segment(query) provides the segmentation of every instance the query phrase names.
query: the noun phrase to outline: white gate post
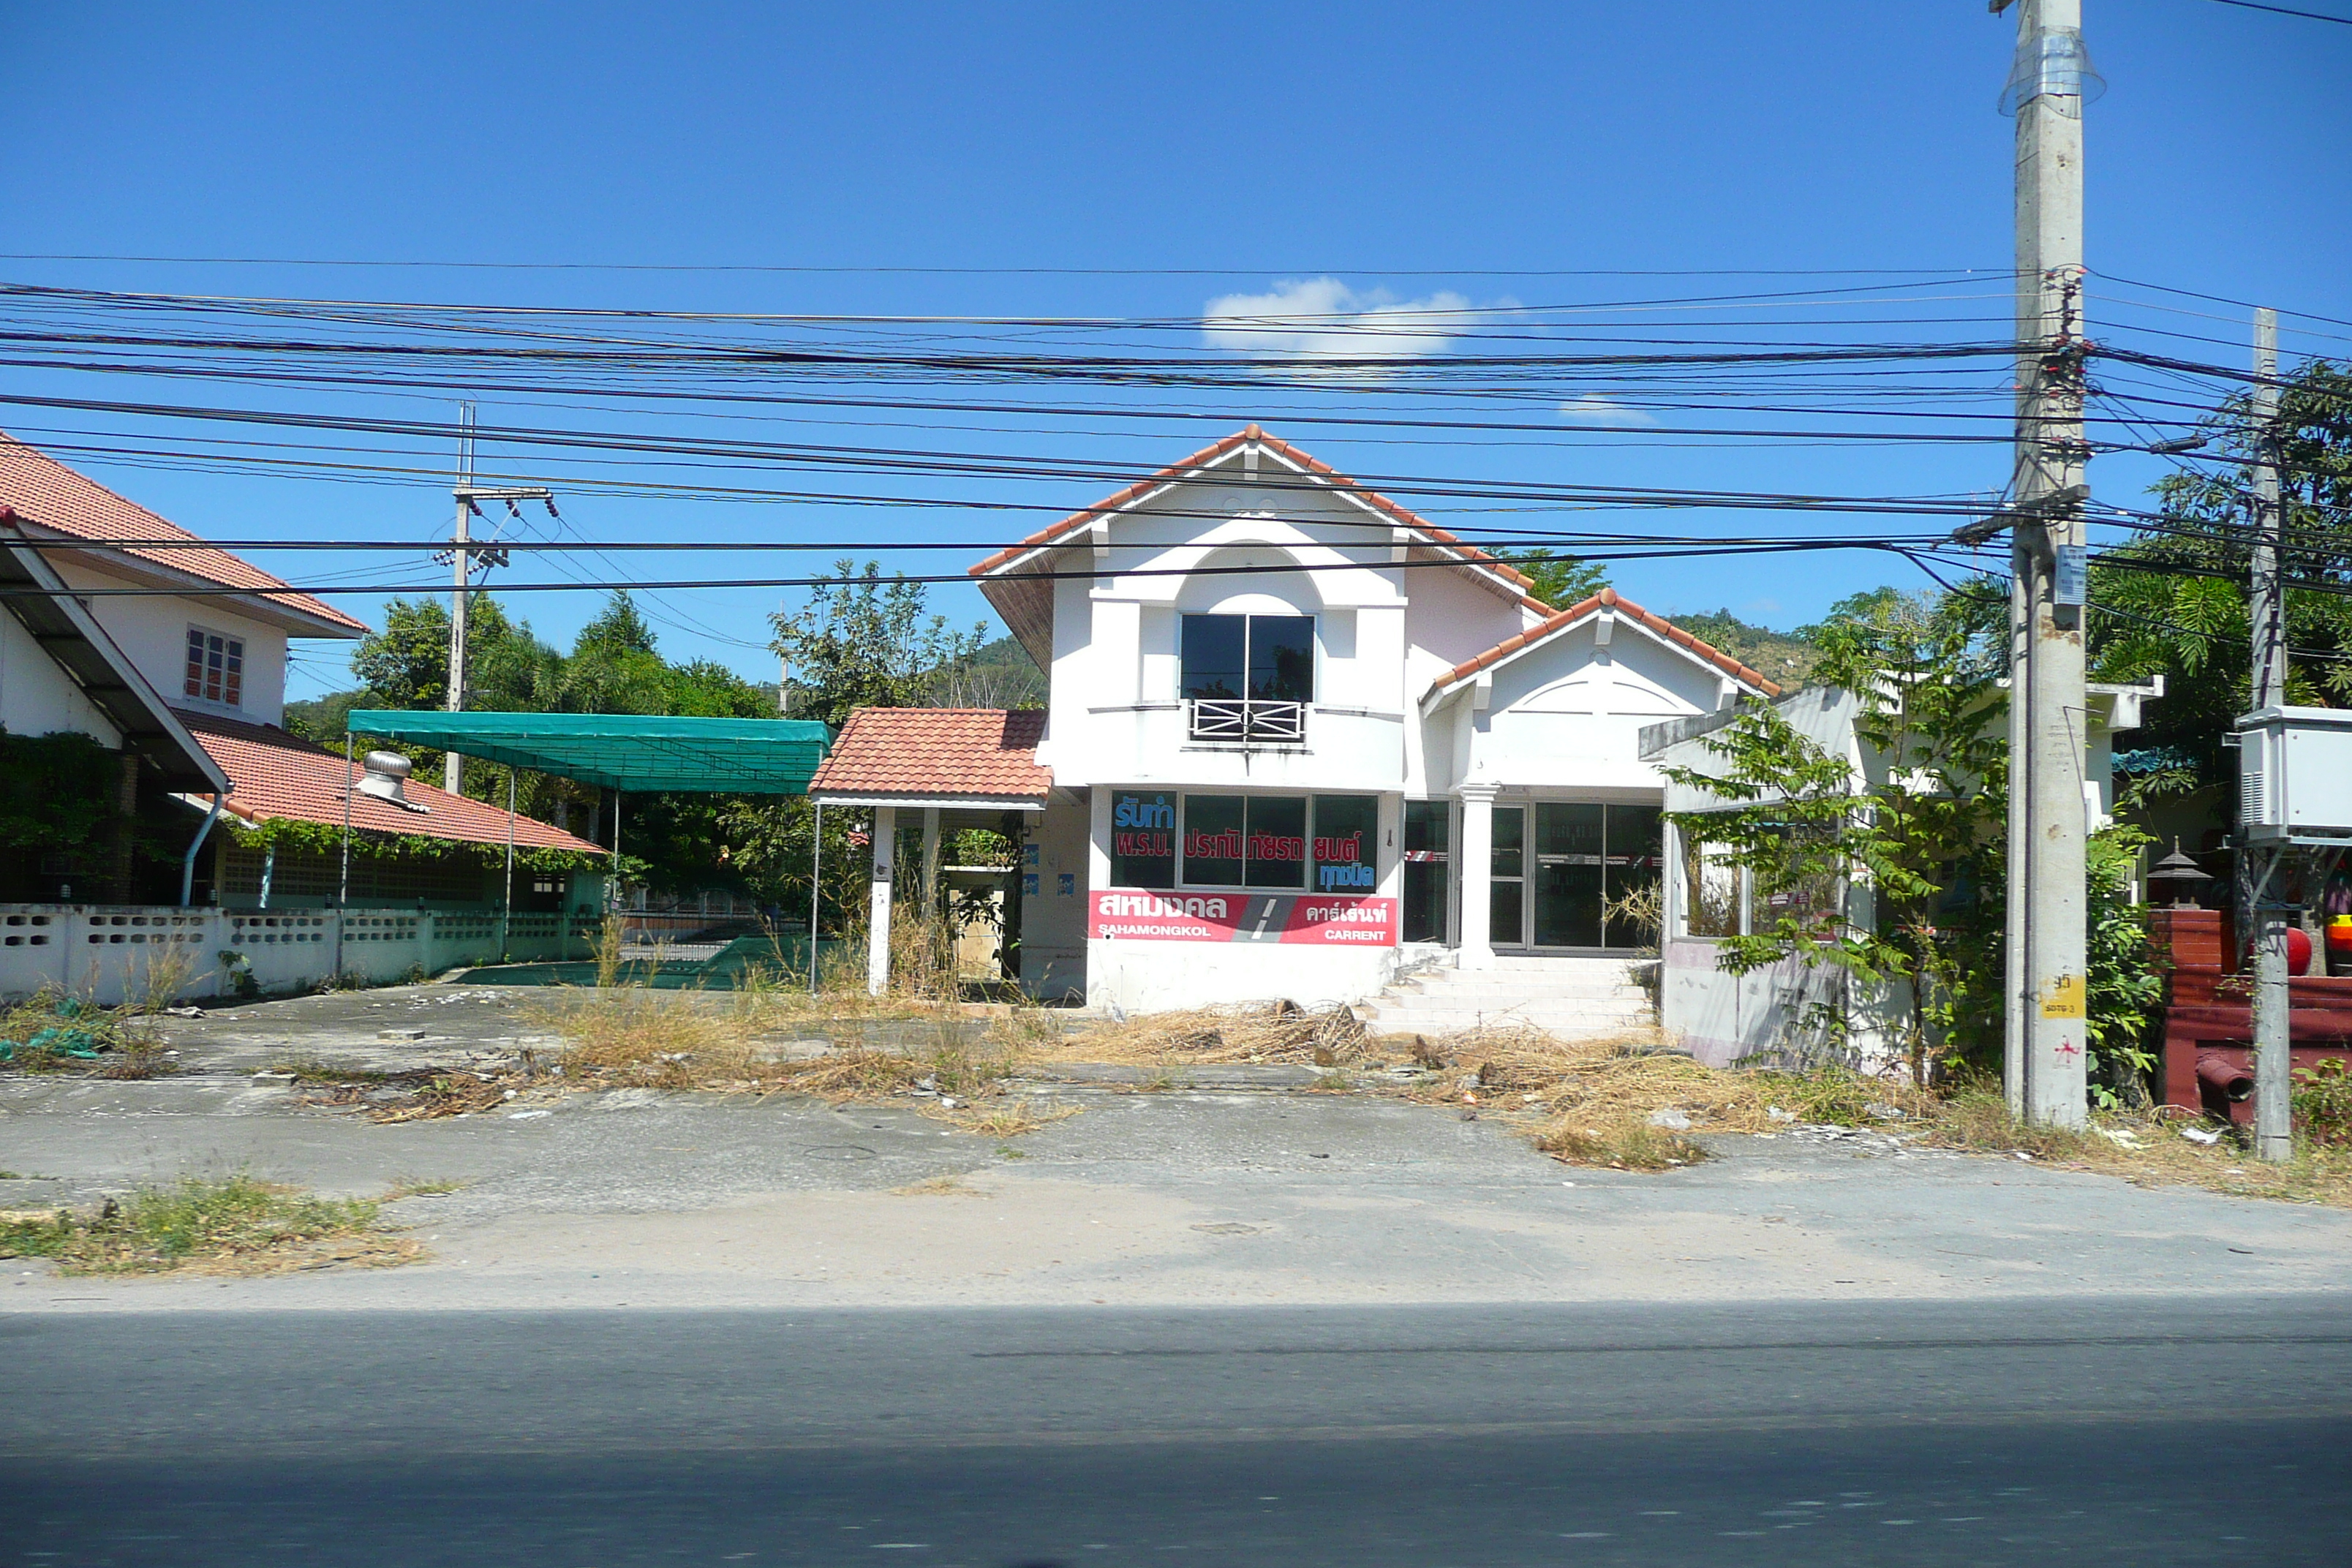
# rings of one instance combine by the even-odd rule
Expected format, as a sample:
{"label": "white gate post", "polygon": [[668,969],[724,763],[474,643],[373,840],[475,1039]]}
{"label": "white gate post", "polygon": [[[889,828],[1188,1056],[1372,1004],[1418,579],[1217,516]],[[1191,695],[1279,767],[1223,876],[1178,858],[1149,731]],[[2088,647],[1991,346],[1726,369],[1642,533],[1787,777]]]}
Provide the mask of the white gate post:
{"label": "white gate post", "polygon": [[880,995],[887,990],[889,973],[890,927],[896,831],[896,808],[891,806],[874,807],[870,846],[872,859],[870,880],[868,981],[869,994]]}

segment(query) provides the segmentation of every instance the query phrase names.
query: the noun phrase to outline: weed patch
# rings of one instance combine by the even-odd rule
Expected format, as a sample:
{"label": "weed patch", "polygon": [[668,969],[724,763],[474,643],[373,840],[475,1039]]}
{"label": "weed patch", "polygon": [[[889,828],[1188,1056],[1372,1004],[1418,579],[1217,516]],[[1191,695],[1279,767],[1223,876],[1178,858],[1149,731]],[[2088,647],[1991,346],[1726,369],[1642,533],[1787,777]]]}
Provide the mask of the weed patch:
{"label": "weed patch", "polygon": [[1026,1098],[985,1102],[934,1114],[938,1119],[950,1121],[968,1131],[1000,1139],[1018,1137],[1080,1113],[1076,1107],[1040,1107]]}
{"label": "weed patch", "polygon": [[71,1275],[131,1275],[183,1271],[249,1276],[343,1264],[375,1268],[410,1261],[423,1255],[418,1244],[387,1235],[379,1227],[376,1201],[320,1199],[240,1173],[227,1178],[185,1178],[174,1184],[141,1189],[124,1200],[110,1200],[93,1215],[58,1211],[49,1217],[0,1221],[0,1256],[47,1258]]}
{"label": "weed patch", "polygon": [[985,1198],[991,1194],[967,1185],[960,1174],[945,1174],[890,1189],[894,1194],[905,1196],[950,1196]]}
{"label": "weed patch", "polygon": [[1706,1158],[1705,1149],[1678,1132],[1654,1125],[1644,1118],[1620,1116],[1586,1121],[1573,1117],[1557,1121],[1535,1133],[1535,1147],[1565,1162],[1628,1171],[1656,1172],[1696,1163]]}

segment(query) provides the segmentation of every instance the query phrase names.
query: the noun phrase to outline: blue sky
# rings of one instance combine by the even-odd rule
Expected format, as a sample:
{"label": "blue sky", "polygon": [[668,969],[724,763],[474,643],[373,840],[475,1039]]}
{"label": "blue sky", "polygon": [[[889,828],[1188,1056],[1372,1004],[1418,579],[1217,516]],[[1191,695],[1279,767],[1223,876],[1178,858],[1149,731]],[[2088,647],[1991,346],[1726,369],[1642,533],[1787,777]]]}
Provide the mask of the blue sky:
{"label": "blue sky", "polygon": [[[592,264],[569,271],[0,260],[0,279],[126,289],[710,310],[1189,317],[1217,298],[1327,279],[1326,297],[1557,306],[1787,286],[1761,279],[1635,277],[1660,272],[2006,269],[2010,252],[2011,123],[1994,111],[2013,31],[1976,0],[1771,5],[1657,0],[1644,5],[7,5],[0,87],[11,171],[0,201],[0,248],[15,253]],[[2089,261],[2102,274],[2352,320],[2352,29],[2190,0],[2086,1],[2085,34],[2110,90],[2089,110]],[[1456,478],[1840,493],[1959,494],[1999,488],[2009,467],[2001,447],[1675,443],[1611,421],[1562,417],[1558,434],[1411,441],[1268,415],[1267,423],[1345,469]],[[216,537],[428,539],[447,528],[446,480],[370,485],[88,461],[90,472],[201,532]],[[762,439],[999,451],[1141,464],[1176,458],[1226,428],[1223,423],[800,412],[780,422],[604,414],[613,427],[748,431]],[[593,495],[565,505],[566,521],[591,539],[924,539],[940,552],[892,558],[910,570],[958,569],[1012,528],[1004,512],[728,504]],[[1616,576],[1631,595],[1669,613],[1724,606],[1783,626],[1908,568],[1859,554],[1629,563]],[[0,390],[448,418],[448,397],[326,395],[0,369]],[[658,595],[665,650],[769,674],[762,589]],[[2242,310],[2175,297],[2107,305],[2095,284],[2091,319],[2212,336],[2171,342],[2186,356],[2244,363]],[[926,494],[1076,508],[1110,487],[1066,478],[936,487]],[[582,593],[523,595],[516,607],[559,642],[598,606]],[[26,433],[131,429],[128,417],[0,409],[0,424]],[[749,558],[629,557],[646,574],[782,574]],[[603,271],[614,264],[1075,270],[723,272]],[[2123,456],[2094,465],[2100,496],[2129,502],[2159,468]],[[1231,390],[1187,405],[1234,419],[1313,400]],[[285,575],[394,570],[383,562],[254,552]],[[1906,309],[2001,314],[1982,281]],[[341,683],[335,649],[305,651],[297,694]],[[488,401],[486,423],[577,420]],[[967,621],[985,607],[961,585],[937,602]],[[1675,513],[1674,530],[1754,525]],[[2348,347],[2289,331],[2289,353]]]}

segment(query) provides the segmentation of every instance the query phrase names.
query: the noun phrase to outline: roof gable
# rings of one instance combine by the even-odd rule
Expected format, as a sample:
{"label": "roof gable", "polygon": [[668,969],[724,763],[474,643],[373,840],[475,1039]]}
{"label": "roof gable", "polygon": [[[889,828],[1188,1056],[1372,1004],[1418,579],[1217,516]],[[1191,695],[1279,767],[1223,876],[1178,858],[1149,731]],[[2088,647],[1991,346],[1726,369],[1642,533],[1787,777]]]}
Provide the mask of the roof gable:
{"label": "roof gable", "polygon": [[1432,683],[1426,699],[1435,699],[1460,684],[1513,659],[1609,610],[1654,635],[1660,640],[1767,697],[1779,697],[1783,689],[1759,672],[1620,595],[1612,588],[1605,588],[1576,605],[1549,616],[1544,621],[1454,667]]}
{"label": "roof gable", "polygon": [[1094,525],[1133,508],[1171,486],[1205,481],[1209,471],[1252,454],[1271,458],[1321,491],[1339,495],[1413,535],[1413,543],[1494,593],[1535,612],[1549,614],[1551,607],[1528,595],[1532,581],[1494,554],[1431,522],[1254,423],[990,556],[968,569],[1024,647],[1043,668],[1051,666],[1051,580],[1040,552],[1079,543]]}
{"label": "roof gable", "polygon": [[[122,553],[175,574],[250,593],[306,621],[324,624],[310,635],[358,637],[367,633],[366,626],[225,550],[184,548],[203,542],[196,535],[120,495],[31,447],[0,432],[0,512],[12,513],[26,528],[90,541],[149,541],[173,547],[151,550],[131,549]],[[106,559],[94,552],[83,557],[95,562]]]}

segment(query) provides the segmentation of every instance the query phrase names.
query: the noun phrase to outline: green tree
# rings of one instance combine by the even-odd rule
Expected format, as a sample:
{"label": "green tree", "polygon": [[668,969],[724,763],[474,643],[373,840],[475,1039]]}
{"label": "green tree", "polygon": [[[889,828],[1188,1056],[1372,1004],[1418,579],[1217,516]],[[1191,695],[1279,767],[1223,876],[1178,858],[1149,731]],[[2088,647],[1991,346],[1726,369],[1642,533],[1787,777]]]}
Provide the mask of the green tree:
{"label": "green tree", "polygon": [[1559,610],[1569,608],[1611,585],[1607,565],[1559,553],[1549,545],[1497,548],[1491,553],[1531,579],[1530,595]]}
{"label": "green tree", "polygon": [[855,708],[922,706],[929,687],[941,670],[972,661],[986,641],[984,626],[976,624],[968,633],[952,630],[944,616],[927,614],[927,586],[899,575],[886,580],[869,561],[861,575],[846,558],[836,563],[835,580],[816,591],[801,609],[773,615],[774,649],[792,665],[795,715],[839,726]]}
{"label": "green tree", "polygon": [[[361,639],[352,655],[352,668],[375,706],[411,710],[439,709],[446,704],[450,627],[446,606],[436,598],[395,599],[386,605],[384,629]],[[467,707],[486,710],[538,710],[545,706],[543,696],[560,656],[532,634],[527,623],[512,622],[496,599],[477,592],[467,602]]]}
{"label": "green tree", "polygon": [[[1921,1082],[1940,1067],[1992,1068],[2000,1058],[2008,762],[2000,648],[2006,598],[1977,584],[1932,601],[1899,595],[1822,625],[1818,681],[1861,696],[1854,732],[1864,752],[1861,769],[1798,731],[1775,707],[1756,701],[1704,742],[1716,765],[1665,770],[1672,780],[1734,803],[1729,811],[1675,814],[1678,829],[1753,879],[1756,914],[1748,935],[1721,939],[1717,961],[1727,973],[1745,973],[1784,961],[1840,970],[1864,992],[1901,981],[1911,995],[1901,1042]],[[2153,1058],[2144,1046],[2162,989],[2141,910],[2130,901],[2130,876],[2146,835],[2124,826],[2093,836],[2086,871],[2092,1093],[2104,1103],[2143,1099]],[[1804,1021],[1832,1044],[1843,1043],[1844,1018],[1832,1008]],[[1839,890],[1864,889],[1874,908],[1868,922],[1853,919]]]}
{"label": "green tree", "polygon": [[[1983,921],[1955,906],[1955,889],[1996,883],[2007,774],[1999,670],[1981,635],[1966,618],[1903,600],[1884,604],[1864,618],[1827,622],[1815,679],[1855,694],[1862,766],[1801,732],[1775,705],[1756,700],[1701,742],[1721,765],[1663,770],[1672,782],[1732,803],[1727,810],[1675,814],[1677,829],[1723,863],[1748,873],[1755,912],[1748,932],[1718,942],[1719,966],[1742,975],[1792,958],[1807,968],[1832,967],[1865,994],[1902,984],[1910,996],[1900,1043],[1919,1082],[1928,1080],[1937,1048],[1981,1011],[1991,991],[1969,960]],[[1805,1022],[1832,1045],[1843,1046],[1845,1011],[1830,1006]],[[1857,890],[1871,901],[1871,918],[1857,920],[1845,902]],[[1974,943],[1962,939],[1961,925],[1976,926]]]}
{"label": "green tree", "polygon": [[[2248,399],[2239,395],[2204,423],[2213,451],[2226,465],[2172,476],[2154,489],[2162,521],[2105,553],[2091,575],[2090,652],[2096,678],[2118,681],[2165,676],[2166,694],[2147,707],[2136,746],[2165,749],[2183,760],[2150,794],[2234,788],[2237,761],[2222,742],[2251,702],[2250,542],[2242,463],[2252,456]],[[2278,429],[2287,574],[2319,587],[2288,591],[2289,700],[2307,705],[2352,706],[2352,372],[2329,361],[2312,361],[2290,376],[2282,393]]]}

